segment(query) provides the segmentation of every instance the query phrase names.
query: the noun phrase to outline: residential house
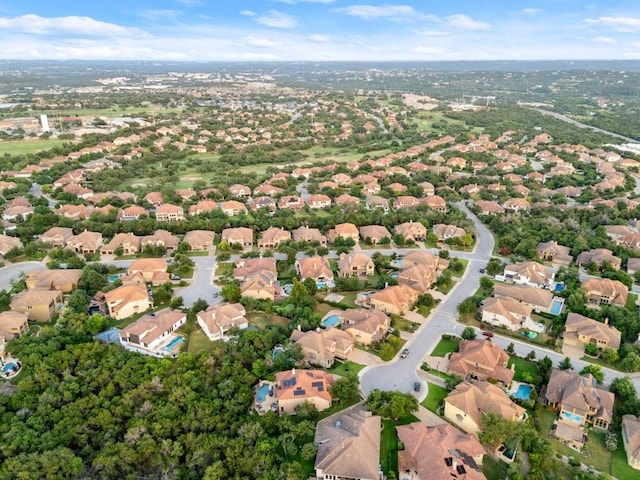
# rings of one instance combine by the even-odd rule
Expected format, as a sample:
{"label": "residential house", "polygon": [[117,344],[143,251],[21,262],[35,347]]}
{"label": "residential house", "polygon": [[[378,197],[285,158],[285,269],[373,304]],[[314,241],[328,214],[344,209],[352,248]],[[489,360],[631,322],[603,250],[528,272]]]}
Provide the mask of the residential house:
{"label": "residential house", "polygon": [[388,314],[403,315],[412,309],[418,298],[419,292],[406,285],[397,285],[383,289],[372,294],[365,299],[365,303],[371,307],[382,311]]}
{"label": "residential house", "polygon": [[531,286],[539,288],[553,288],[555,273],[539,263],[531,261],[525,261],[512,264],[505,266],[504,275],[506,281],[515,283],[521,285]]}
{"label": "residential house", "polygon": [[167,252],[173,252],[178,246],[181,240],[177,236],[164,229],[158,229],[151,235],[142,237],[141,242],[141,248],[144,250],[147,246],[154,247],[164,247]]}
{"label": "residential house", "polygon": [[88,231],[85,231],[77,235],[68,238],[67,243],[67,247],[78,253],[91,254],[98,252],[103,240],[101,233]]}
{"label": "residential house", "polygon": [[248,210],[245,204],[235,200],[225,201],[220,203],[220,208],[225,215],[230,216],[234,216],[248,213]]}
{"label": "residential house", "polygon": [[108,310],[108,314],[116,320],[120,320],[145,311],[152,308],[152,303],[145,285],[124,285],[115,289],[105,293],[105,302]]}
{"label": "residential house", "polygon": [[596,264],[600,268],[605,261],[615,269],[620,269],[622,260],[614,255],[612,251],[604,248],[599,248],[580,253],[577,258],[576,261],[579,267],[583,267],[592,262]]}
{"label": "residential house", "polygon": [[[439,271],[432,265],[423,264],[413,265],[412,266],[409,262],[406,267],[399,273],[397,278],[398,284],[408,286],[422,294],[427,292],[431,287],[437,278]],[[437,263],[435,265],[437,268]]]}
{"label": "residential house", "polygon": [[389,200],[383,197],[376,195],[368,195],[365,200],[365,208],[368,210],[374,210],[378,209],[382,210],[386,212],[389,210]]}
{"label": "residential house", "polygon": [[334,243],[337,238],[347,239],[351,239],[357,243],[359,239],[359,230],[354,224],[350,223],[341,223],[343,224],[338,224],[332,229],[328,230],[327,236],[330,242]]}
{"label": "residential house", "polygon": [[614,394],[596,387],[596,381],[590,373],[582,376],[572,370],[561,370],[553,367],[547,387],[541,392],[542,401],[560,414],[555,424],[555,436],[577,448],[581,448],[585,439],[584,428],[585,424],[590,425],[597,429],[608,430],[613,419]]}
{"label": "residential house", "polygon": [[273,301],[280,299],[282,295],[282,290],[277,279],[277,274],[274,266],[274,270],[267,270],[265,269],[253,272],[246,275],[240,287],[241,296],[244,297],[258,299],[265,299]]}
{"label": "residential house", "polygon": [[290,209],[295,210],[300,209],[304,207],[304,202],[302,198],[298,196],[292,195],[287,195],[280,198],[277,205],[279,209]]}
{"label": "residential house", "polygon": [[233,196],[237,198],[245,198],[251,196],[251,189],[249,186],[238,184],[234,184],[229,187],[229,193]]}
{"label": "residential house", "polygon": [[198,201],[196,204],[190,206],[188,211],[190,215],[199,215],[217,210],[218,208],[218,204],[215,200],[206,199]]}
{"label": "residential house", "polygon": [[374,245],[386,242],[390,243],[391,238],[391,234],[387,228],[381,225],[368,225],[360,227],[360,236],[365,243],[370,243]]}
{"label": "residential house", "polygon": [[184,219],[184,209],[177,205],[173,205],[170,203],[165,203],[156,208],[156,220],[160,222],[176,222]]}
{"label": "residential house", "polygon": [[532,308],[514,299],[493,297],[485,300],[482,309],[482,321],[492,325],[505,328],[512,331],[516,331],[522,328],[525,328],[537,331],[537,327],[531,319]]}
{"label": "residential house", "polygon": [[135,205],[131,205],[118,211],[117,218],[120,221],[137,221],[142,216],[149,216],[149,211],[141,206]]}
{"label": "residential house", "polygon": [[277,209],[277,205],[276,201],[272,198],[265,196],[261,196],[259,197],[255,197],[251,203],[251,208],[255,211],[262,209],[265,209],[273,212]]}
{"label": "residential house", "polygon": [[371,257],[365,253],[357,251],[347,253],[341,253],[338,262],[338,271],[340,277],[347,277],[356,276],[361,277],[374,275],[375,271],[375,265]]}
{"label": "residential house", "polygon": [[169,276],[167,272],[168,266],[166,260],[157,258],[141,258],[136,260],[128,267],[127,272],[128,275],[133,275],[137,273],[141,273],[146,283],[151,283],[154,285],[159,285],[169,281]]}
{"label": "residential house", "polygon": [[293,239],[296,243],[305,242],[319,242],[320,246],[327,246],[327,240],[325,236],[321,234],[320,230],[316,228],[310,228],[306,226],[302,226],[292,231]]}
{"label": "residential house", "polygon": [[424,202],[430,209],[441,212],[446,213],[448,209],[446,202],[441,196],[437,195],[433,195],[431,196],[427,196],[424,200]]}
{"label": "residential house", "polygon": [[28,289],[14,295],[11,300],[10,306],[11,310],[22,313],[27,314],[29,321],[42,322],[48,322],[54,319],[61,310],[63,306],[63,297],[62,292],[58,290],[40,289]]}
{"label": "residential house", "polygon": [[58,290],[64,293],[69,293],[78,288],[77,287],[83,272],[81,269],[47,269],[30,272],[27,276],[26,285],[27,289],[43,289]]}
{"label": "residential house", "polygon": [[505,208],[495,202],[479,200],[474,203],[479,210],[478,214],[481,215],[497,214],[501,214],[505,212]]}
{"label": "residential house", "polygon": [[317,411],[323,411],[329,408],[332,403],[332,397],[330,393],[330,388],[333,382],[333,375],[320,370],[309,370],[294,369],[276,373],[274,393],[278,406],[279,413],[295,414],[295,407],[308,403],[316,407]]}
{"label": "residential house", "polygon": [[10,207],[5,207],[5,208],[2,214],[2,219],[9,221],[15,221],[19,219],[23,220],[27,218],[34,213],[34,207],[21,205],[17,205]]}
{"label": "residential house", "polygon": [[380,445],[381,417],[372,415],[361,403],[356,405],[324,419],[318,422],[314,438],[314,444],[318,446],[315,462],[315,479],[320,480],[351,479],[366,480],[380,480]]}
{"label": "residential house", "polygon": [[462,228],[458,227],[454,225],[442,224],[435,224],[432,228],[433,232],[439,241],[445,241],[451,238],[462,237],[466,235],[466,231]]}
{"label": "residential house", "polygon": [[67,245],[67,241],[73,236],[73,229],[69,227],[52,227],[41,235],[40,234],[39,241],[45,243],[50,244],[54,247],[64,247]]}
{"label": "residential house", "polygon": [[410,221],[405,223],[399,224],[394,227],[394,232],[399,235],[403,237],[405,242],[414,241],[412,242],[420,241],[424,241],[426,237],[427,233],[427,229],[422,223]]}
{"label": "residential house", "polygon": [[622,435],[624,447],[626,454],[628,463],[632,468],[640,470],[640,418],[630,414],[626,414],[622,416]]}
{"label": "residential house", "polygon": [[478,434],[482,429],[482,415],[489,413],[494,413],[506,420],[520,422],[524,421],[527,417],[526,410],[513,402],[502,389],[486,381],[481,381],[472,383],[464,381],[455,387],[444,400],[444,417],[454,425],[471,434]]}
{"label": "residential house", "polygon": [[565,330],[563,340],[565,344],[582,347],[589,344],[597,346],[599,351],[609,348],[615,350],[619,349],[621,342],[621,332],[616,328],[610,325],[607,318],[604,323],[573,312],[568,314],[565,324]]}
{"label": "residential house", "polygon": [[[29,324],[28,326],[29,314],[16,311],[6,311],[0,313],[0,335],[7,339],[15,337],[19,337],[28,332],[29,332]],[[345,335],[349,335],[345,333]]]}
{"label": "residential house", "polygon": [[638,271],[640,271],[640,258],[628,258],[627,263],[627,272],[628,274],[633,276]]}
{"label": "residential house", "polygon": [[396,210],[406,208],[411,208],[416,207],[420,205],[420,201],[416,197],[408,195],[403,195],[405,196],[400,196],[396,197],[393,201],[393,209]]}
{"label": "residential house", "polygon": [[147,202],[153,206],[156,207],[160,206],[163,202],[163,195],[161,192],[153,191],[155,192],[150,192],[146,194],[143,200]]}
{"label": "residential house", "polygon": [[344,173],[337,173],[332,176],[331,179],[340,186],[349,186],[352,182],[352,180],[350,176]]}
{"label": "residential house", "polygon": [[531,308],[536,312],[551,313],[554,299],[554,294],[549,290],[532,287],[516,285],[510,285],[498,283],[494,285],[494,297],[508,298],[517,300]]}
{"label": "residential house", "polygon": [[221,239],[221,243],[225,243],[230,246],[234,244],[240,245],[245,248],[249,248],[250,249],[253,245],[253,231],[251,228],[243,227],[238,227],[234,228],[227,228],[222,231]]}
{"label": "residential house", "polygon": [[573,257],[570,254],[571,248],[559,244],[555,241],[550,241],[548,242],[542,242],[538,244],[536,249],[537,255],[541,260],[548,261],[557,266],[567,266],[573,261]]}
{"label": "residential house", "polygon": [[291,240],[292,236],[290,232],[278,227],[270,227],[263,232],[261,237],[258,241],[258,248],[263,249],[273,249],[277,248],[280,244],[285,242]]}
{"label": "residential house", "polygon": [[15,237],[11,237],[0,233],[0,255],[6,255],[7,253],[15,248],[22,249],[23,247],[22,243],[19,238]]}
{"label": "residential house", "polygon": [[241,258],[236,261],[233,276],[235,279],[242,280],[247,276],[257,272],[266,270],[275,273],[277,273],[275,257],[262,257],[258,258]]}
{"label": "residential house", "polygon": [[449,261],[431,253],[425,251],[415,250],[417,251],[412,251],[406,254],[402,260],[402,268],[407,269],[413,266],[422,265],[429,267],[431,270],[440,272],[449,267]]}
{"label": "residential house", "polygon": [[333,282],[334,278],[333,272],[327,258],[320,256],[315,256],[311,257],[297,259],[295,263],[296,270],[302,281],[308,278],[315,280],[317,284],[322,285],[331,282]]}
{"label": "residential house", "polygon": [[387,335],[391,321],[388,315],[379,310],[362,308],[356,309],[348,309],[341,313],[340,317],[342,329],[350,335],[358,345],[369,345],[374,342],[381,340]]}
{"label": "residential house", "polygon": [[117,233],[108,244],[102,246],[100,250],[102,255],[114,255],[116,250],[120,249],[121,247],[123,255],[132,255],[138,253],[141,249],[141,238],[131,233]]}
{"label": "residential house", "polygon": [[228,341],[229,338],[227,334],[232,328],[245,329],[249,326],[244,306],[239,303],[219,303],[210,305],[205,311],[198,312],[197,317],[197,322],[209,340],[213,341],[220,340]]}
{"label": "residential house", "polygon": [[510,386],[514,375],[514,371],[506,366],[510,357],[504,350],[489,340],[479,339],[477,340],[463,340],[460,344],[459,351],[451,354],[448,367],[448,373],[461,376],[466,380],[478,380],[482,381],[490,379],[494,379],[506,387]]}
{"label": "residential house", "polygon": [[182,338],[177,336],[173,333],[186,323],[186,314],[181,311],[168,309],[152,314],[146,314],[133,323],[123,328],[120,332],[120,341],[124,348],[136,352],[160,357],[167,356],[174,356],[178,355],[180,342],[175,339]]}
{"label": "residential house", "polygon": [[323,368],[330,368],[334,363],[335,359],[346,360],[352,352],[354,341],[349,333],[337,328],[332,327],[325,329],[319,329],[302,332],[299,325],[299,328],[293,331],[290,338],[293,345],[299,345],[303,356],[302,362],[307,366],[311,365]]}
{"label": "residential house", "polygon": [[307,200],[307,204],[310,209],[321,209],[326,208],[331,206],[331,198],[324,194],[314,194],[309,196]]}
{"label": "residential house", "polygon": [[212,247],[215,235],[215,233],[211,231],[203,230],[191,230],[186,233],[183,241],[189,245],[191,251],[205,251]]}
{"label": "residential house", "polygon": [[396,427],[398,438],[405,449],[398,451],[398,479],[403,480],[423,479],[434,480],[486,480],[481,468],[485,451],[476,436],[464,433],[449,424],[442,424],[434,426],[428,426],[422,422],[416,422],[410,424]]}
{"label": "residential house", "polygon": [[611,304],[625,307],[628,294],[627,286],[617,280],[613,280],[605,278],[590,278],[582,282],[582,287],[587,293],[590,307],[597,307],[602,304]]}
{"label": "residential house", "polygon": [[504,201],[503,208],[508,212],[517,213],[522,211],[527,212],[531,209],[531,204],[526,200],[522,198],[512,198]]}
{"label": "residential house", "polygon": [[335,198],[335,204],[343,210],[358,210],[360,203],[360,198],[344,193]]}

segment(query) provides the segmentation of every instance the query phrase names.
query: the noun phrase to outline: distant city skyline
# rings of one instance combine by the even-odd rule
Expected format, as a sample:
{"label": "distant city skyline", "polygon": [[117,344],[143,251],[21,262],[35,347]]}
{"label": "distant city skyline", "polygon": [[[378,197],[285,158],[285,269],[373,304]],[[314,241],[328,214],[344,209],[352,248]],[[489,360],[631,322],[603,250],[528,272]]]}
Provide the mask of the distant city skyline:
{"label": "distant city skyline", "polygon": [[221,61],[332,61],[351,60],[374,61],[509,60],[640,60],[640,2],[625,0],[585,2],[580,0],[480,1],[429,2],[425,1],[307,0],[242,0],[231,2],[220,0],[139,0],[99,2],[23,0],[19,2],[0,2],[0,59]]}

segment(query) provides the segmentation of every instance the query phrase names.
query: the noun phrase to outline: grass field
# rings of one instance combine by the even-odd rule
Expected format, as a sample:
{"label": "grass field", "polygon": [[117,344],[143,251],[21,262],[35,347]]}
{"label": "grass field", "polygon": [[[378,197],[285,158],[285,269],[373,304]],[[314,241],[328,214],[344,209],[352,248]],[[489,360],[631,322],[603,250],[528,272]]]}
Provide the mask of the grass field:
{"label": "grass field", "polygon": [[333,366],[328,370],[330,373],[338,375],[343,376],[357,375],[365,366],[348,360],[341,362],[335,362]]}
{"label": "grass field", "polygon": [[483,460],[482,471],[487,479],[488,480],[505,480],[507,476],[507,468],[505,464],[486,454]]}
{"label": "grass field", "polygon": [[438,408],[440,407],[444,399],[448,395],[448,391],[444,388],[434,384],[428,382],[428,392],[427,397],[423,400],[422,405],[433,413],[437,413]]}
{"label": "grass field", "polygon": [[263,312],[248,312],[246,317],[251,325],[254,325],[261,329],[265,329],[269,325],[276,325],[284,327],[287,327],[289,323],[289,319],[273,314],[267,314]]}
{"label": "grass field", "polygon": [[524,381],[523,377],[526,372],[534,378],[538,373],[538,369],[536,364],[525,359],[520,358],[512,355],[508,363],[508,367],[511,367],[511,365],[515,365],[515,369],[514,380],[519,381]]}
{"label": "grass field", "polygon": [[430,355],[436,357],[445,357],[448,353],[453,352],[457,352],[458,350],[461,339],[456,337],[448,339],[442,338],[431,353]]}
{"label": "grass field", "polygon": [[6,154],[13,155],[23,155],[49,149],[60,146],[64,143],[69,142],[69,140],[45,139],[26,139],[22,140],[4,141],[0,142],[0,157]]}
{"label": "grass field", "polygon": [[216,342],[213,342],[208,339],[203,331],[199,328],[194,328],[190,335],[188,345],[187,352],[195,354],[202,352],[206,352],[213,353],[220,347],[216,345]]}
{"label": "grass field", "polygon": [[627,457],[623,447],[623,440],[621,434],[618,432],[618,449],[614,452],[611,467],[611,474],[619,480],[630,480],[637,479],[640,475],[639,471],[630,467],[627,462]]}
{"label": "grass field", "polygon": [[399,419],[397,422],[392,420],[382,420],[383,427],[381,439],[380,455],[380,459],[383,472],[387,474],[390,472],[398,473],[398,440],[395,427],[399,425],[405,425],[419,420],[415,416],[410,415]]}

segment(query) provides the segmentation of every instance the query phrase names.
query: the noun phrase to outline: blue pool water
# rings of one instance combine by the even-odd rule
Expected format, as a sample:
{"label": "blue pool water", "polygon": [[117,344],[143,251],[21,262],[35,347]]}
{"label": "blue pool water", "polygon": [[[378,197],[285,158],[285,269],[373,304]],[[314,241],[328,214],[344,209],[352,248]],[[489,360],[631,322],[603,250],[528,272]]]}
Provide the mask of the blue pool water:
{"label": "blue pool water", "polygon": [[565,288],[564,284],[562,283],[556,283],[555,287],[555,291],[558,292],[562,292]]}
{"label": "blue pool water", "polygon": [[277,356],[284,352],[284,348],[281,346],[276,346],[275,348],[274,346],[272,357],[274,360],[278,357]]}
{"label": "blue pool water", "polygon": [[565,419],[579,423],[582,421],[581,417],[575,414],[573,414],[569,412],[563,412],[562,415]]}
{"label": "blue pool water", "polygon": [[164,350],[168,352],[172,350],[173,350],[174,347],[178,345],[183,341],[183,337],[179,336],[178,336],[175,338],[168,344],[164,347]]}
{"label": "blue pool water", "polygon": [[337,315],[330,315],[322,321],[322,325],[325,327],[335,327],[339,322],[340,324],[340,317]]}
{"label": "blue pool water", "polygon": [[522,400],[526,400],[530,399],[532,388],[532,386],[523,384],[519,384],[517,391],[511,394],[512,397],[516,399]]}
{"label": "blue pool water", "polygon": [[17,371],[18,369],[18,365],[14,362],[9,362],[5,364],[2,370],[3,374],[5,374],[5,375],[10,372]]}
{"label": "blue pool water", "polygon": [[559,315],[561,312],[563,306],[563,302],[562,301],[554,300],[552,303],[551,310],[550,308],[550,313],[554,315]]}
{"label": "blue pool water", "polygon": [[263,403],[266,398],[270,389],[269,385],[267,384],[262,384],[258,389],[256,394],[256,398],[258,403]]}
{"label": "blue pool water", "polygon": [[390,277],[396,279],[399,277],[399,273],[398,272],[394,272],[390,274]]}
{"label": "blue pool water", "polygon": [[116,280],[120,278],[119,275],[108,275],[108,281],[111,283],[115,282]]}

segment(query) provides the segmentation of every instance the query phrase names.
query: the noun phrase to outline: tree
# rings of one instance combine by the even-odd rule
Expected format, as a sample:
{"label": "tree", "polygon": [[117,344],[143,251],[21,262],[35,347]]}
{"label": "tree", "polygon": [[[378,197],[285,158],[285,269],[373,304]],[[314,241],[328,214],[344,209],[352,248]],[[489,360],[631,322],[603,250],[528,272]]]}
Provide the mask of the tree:
{"label": "tree", "polygon": [[310,442],[303,445],[300,454],[301,452],[301,458],[306,461],[309,462],[315,459],[316,453],[317,453],[317,449],[315,445],[314,444]]}
{"label": "tree", "polygon": [[640,356],[634,352],[630,352],[620,361],[619,365],[622,370],[629,372],[635,372],[640,370]]}
{"label": "tree", "polygon": [[84,313],[88,310],[90,302],[90,297],[82,290],[76,289],[78,290],[73,291],[69,297],[67,303],[67,307],[71,312],[78,313]]}
{"label": "tree", "polygon": [[562,370],[574,369],[573,368],[573,366],[569,357],[565,357],[558,365],[558,368]]}
{"label": "tree", "polygon": [[318,290],[317,285],[315,280],[311,278],[307,278],[302,282],[310,296],[315,296]]}
{"label": "tree", "polygon": [[517,422],[510,420],[506,420],[501,416],[495,413],[486,413],[481,417],[482,425],[482,432],[478,435],[481,441],[493,446],[497,446],[506,442],[512,439],[517,439],[519,435],[519,426]]}
{"label": "tree", "polygon": [[612,364],[613,364],[619,361],[619,356],[618,351],[610,348],[605,348],[601,354],[601,359],[606,362]]}
{"label": "tree", "polygon": [[601,384],[604,379],[604,372],[601,366],[592,364],[586,366],[581,370],[580,375],[590,374],[596,379],[597,383]]}
{"label": "tree", "polygon": [[617,434],[614,432],[607,432],[607,436],[605,442],[606,447],[609,451],[613,452],[617,450],[618,446]]}
{"label": "tree", "polygon": [[461,383],[464,380],[463,377],[456,375],[450,375],[445,381],[445,388],[449,391],[453,391],[457,385]]}
{"label": "tree", "polygon": [[486,269],[486,274],[493,276],[501,274],[504,270],[504,266],[500,260],[496,257],[492,257],[487,264]]}
{"label": "tree", "polygon": [[368,395],[366,403],[373,414],[379,415],[385,418],[400,418],[405,417],[411,413],[418,410],[418,402],[416,397],[409,393],[404,393],[396,391],[383,391],[376,389]]}
{"label": "tree", "polygon": [[464,328],[461,334],[461,337],[466,340],[473,340],[477,337],[477,333],[473,327],[468,326]]}
{"label": "tree", "polygon": [[330,389],[330,392],[333,398],[338,400],[343,403],[350,404],[360,399],[360,395],[357,378],[353,377],[341,377],[334,381]]}
{"label": "tree", "polygon": [[240,286],[235,282],[229,282],[224,285],[221,290],[221,295],[224,300],[228,302],[235,303],[239,301],[241,297],[241,293]]}
{"label": "tree", "polygon": [[[457,308],[460,315],[470,315],[475,314],[477,310],[476,299],[473,297],[468,297],[459,304]],[[471,327],[466,327],[469,328]]]}
{"label": "tree", "polygon": [[488,277],[484,276],[482,276],[480,280],[480,287],[491,295],[493,294],[494,285],[492,280]]}
{"label": "tree", "polygon": [[533,361],[536,357],[536,352],[533,350],[531,350],[527,356],[525,358],[530,361]]}
{"label": "tree", "polygon": [[505,351],[510,355],[514,355],[515,351],[514,344],[513,342],[510,342],[506,348]]}
{"label": "tree", "polygon": [[637,392],[634,384],[630,378],[625,376],[626,377],[618,377],[613,380],[610,387],[610,391],[616,395],[616,399],[620,400],[624,402],[636,398]]}

